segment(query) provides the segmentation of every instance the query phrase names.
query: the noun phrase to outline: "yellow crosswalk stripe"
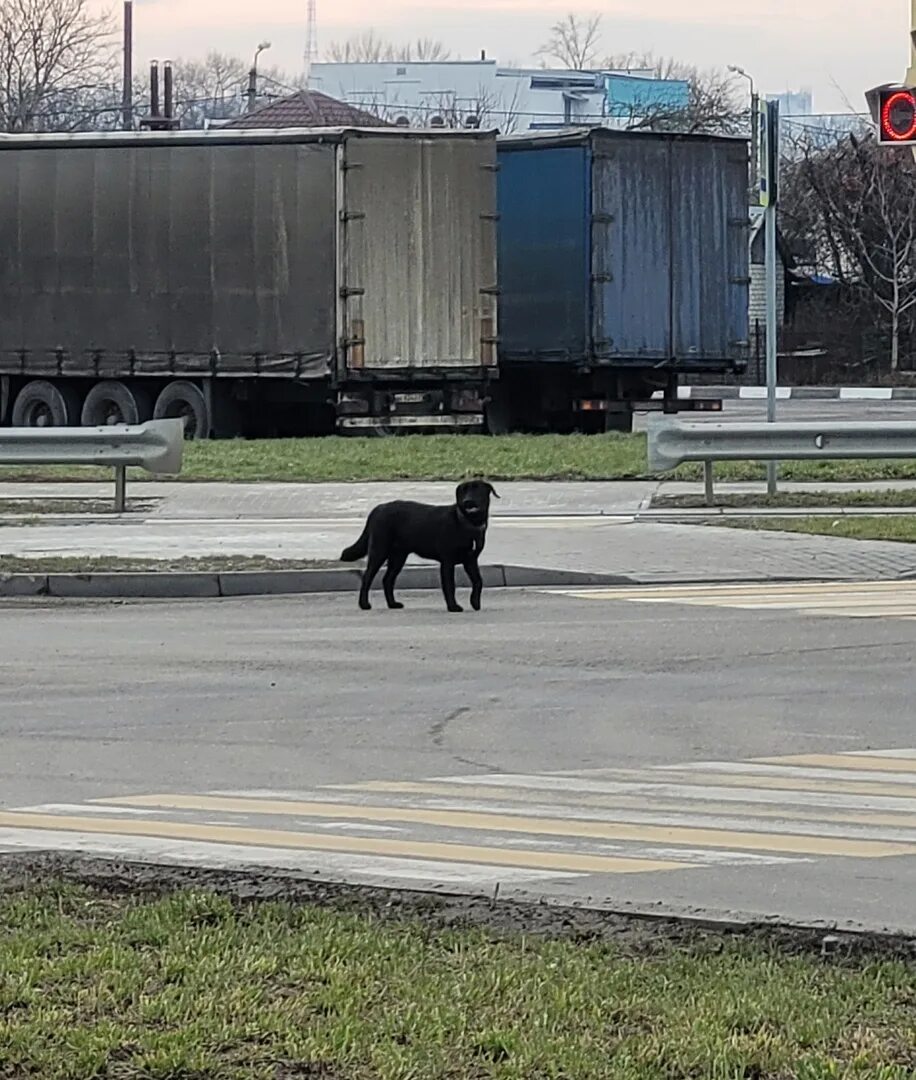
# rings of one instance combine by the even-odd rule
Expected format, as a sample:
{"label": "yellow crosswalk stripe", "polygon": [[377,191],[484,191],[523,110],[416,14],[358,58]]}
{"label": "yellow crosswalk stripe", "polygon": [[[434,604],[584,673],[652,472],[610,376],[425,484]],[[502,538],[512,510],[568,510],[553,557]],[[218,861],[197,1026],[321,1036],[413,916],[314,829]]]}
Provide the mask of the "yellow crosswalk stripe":
{"label": "yellow crosswalk stripe", "polygon": [[[902,774],[916,774],[916,759],[884,758],[872,756],[849,754],[800,754],[786,757],[763,758],[753,759],[758,762],[783,766],[809,766],[817,768],[895,773]],[[899,793],[896,785],[893,794]]]}
{"label": "yellow crosswalk stripe", "polygon": [[829,582],[726,584],[718,585],[553,589],[552,593],[583,600],[624,602],[651,605],[669,605],[715,607],[766,612],[795,611],[805,615],[871,618],[891,618],[909,620],[916,618],[916,581]]}
{"label": "yellow crosswalk stripe", "polygon": [[916,843],[891,843],[881,841],[690,827],[641,825],[628,823],[569,820],[475,812],[438,810],[390,806],[386,807],[246,798],[152,795],[119,799],[120,805],[186,810],[263,814],[282,814],[370,821],[399,822],[477,831],[520,833],[695,847],[735,849],[802,855],[838,855],[863,858],[876,858],[904,854],[916,854]]}
{"label": "yellow crosswalk stripe", "polygon": [[463,844],[319,834],[277,829],[258,829],[241,826],[208,825],[160,820],[130,820],[21,812],[0,812],[0,827],[133,836],[318,851],[472,863],[487,865],[608,874],[641,873],[685,868],[684,861],[604,856],[571,852],[533,851]]}

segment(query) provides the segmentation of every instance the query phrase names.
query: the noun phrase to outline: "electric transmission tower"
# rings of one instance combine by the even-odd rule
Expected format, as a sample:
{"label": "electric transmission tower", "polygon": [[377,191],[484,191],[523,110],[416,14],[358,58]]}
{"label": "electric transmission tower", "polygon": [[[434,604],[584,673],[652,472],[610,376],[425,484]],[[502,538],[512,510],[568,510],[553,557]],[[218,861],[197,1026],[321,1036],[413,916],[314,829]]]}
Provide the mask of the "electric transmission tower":
{"label": "electric transmission tower", "polygon": [[305,54],[305,76],[307,80],[310,76],[312,64],[318,60],[317,35],[317,0],[308,0],[307,7],[307,20]]}

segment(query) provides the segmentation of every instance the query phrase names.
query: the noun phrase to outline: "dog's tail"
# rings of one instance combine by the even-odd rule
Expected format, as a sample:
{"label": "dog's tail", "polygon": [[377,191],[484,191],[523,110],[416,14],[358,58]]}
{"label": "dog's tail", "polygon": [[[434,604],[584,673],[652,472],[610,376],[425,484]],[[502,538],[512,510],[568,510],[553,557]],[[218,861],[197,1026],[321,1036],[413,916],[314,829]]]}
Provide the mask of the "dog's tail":
{"label": "dog's tail", "polygon": [[343,551],[340,557],[340,561],[347,562],[354,562],[365,557],[368,553],[369,544],[368,540],[369,536],[369,528],[368,521],[362,533],[357,541]]}

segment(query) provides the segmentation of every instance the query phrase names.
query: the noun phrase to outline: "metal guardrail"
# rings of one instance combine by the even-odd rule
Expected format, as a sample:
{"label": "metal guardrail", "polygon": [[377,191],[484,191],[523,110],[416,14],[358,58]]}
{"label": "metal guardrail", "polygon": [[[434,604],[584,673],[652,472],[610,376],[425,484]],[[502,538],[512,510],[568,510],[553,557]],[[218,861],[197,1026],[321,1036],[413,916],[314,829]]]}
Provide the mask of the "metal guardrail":
{"label": "metal guardrail", "polygon": [[81,465],[113,468],[115,472],[114,512],[123,513],[126,508],[126,467],[139,467],[151,473],[176,474],[181,470],[184,445],[184,421],[180,419],[163,419],[136,425],[87,427],[16,428],[0,429],[0,465]]}
{"label": "metal guardrail", "polygon": [[856,421],[827,423],[811,422],[686,423],[663,416],[652,416],[648,425],[648,464],[652,472],[667,471],[683,463],[703,462],[707,506],[714,504],[713,463],[717,461],[757,461],[916,458],[916,423],[908,421]]}

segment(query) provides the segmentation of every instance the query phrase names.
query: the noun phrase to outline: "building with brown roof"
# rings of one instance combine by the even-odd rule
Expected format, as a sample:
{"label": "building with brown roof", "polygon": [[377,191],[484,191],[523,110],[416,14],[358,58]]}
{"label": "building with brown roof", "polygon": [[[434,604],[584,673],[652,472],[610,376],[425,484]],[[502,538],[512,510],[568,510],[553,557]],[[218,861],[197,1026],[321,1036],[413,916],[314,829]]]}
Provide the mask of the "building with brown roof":
{"label": "building with brown roof", "polygon": [[350,127],[384,127],[392,126],[377,116],[315,90],[303,90],[286,97],[278,99],[233,119],[220,127],[235,129],[331,128]]}

